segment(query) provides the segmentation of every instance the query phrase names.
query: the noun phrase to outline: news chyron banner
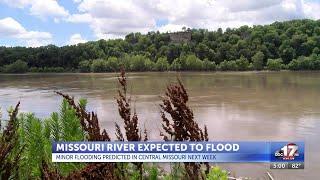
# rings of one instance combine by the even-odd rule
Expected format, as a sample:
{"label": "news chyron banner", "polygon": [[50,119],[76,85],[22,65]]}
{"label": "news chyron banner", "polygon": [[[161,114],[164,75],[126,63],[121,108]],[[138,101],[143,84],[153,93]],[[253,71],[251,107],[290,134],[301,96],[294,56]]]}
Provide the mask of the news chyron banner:
{"label": "news chyron banner", "polygon": [[247,142],[178,142],[174,141],[160,142],[106,142],[98,141],[96,142],[54,142],[52,145],[52,161],[55,162],[267,162],[271,163],[270,168],[279,169],[288,169],[293,166],[299,169],[304,168],[304,142]]}

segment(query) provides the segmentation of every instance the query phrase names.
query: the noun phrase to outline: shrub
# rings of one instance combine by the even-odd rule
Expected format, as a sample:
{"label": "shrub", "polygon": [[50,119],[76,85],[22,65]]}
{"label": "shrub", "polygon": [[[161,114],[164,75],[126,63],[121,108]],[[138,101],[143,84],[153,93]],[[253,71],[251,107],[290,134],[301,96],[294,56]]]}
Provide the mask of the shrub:
{"label": "shrub", "polygon": [[130,65],[130,70],[133,71],[143,71],[147,70],[146,67],[146,65],[150,65],[151,67],[150,63],[151,64],[150,62],[146,63],[147,59],[150,60],[144,56],[140,55],[134,55],[136,56],[131,56]]}
{"label": "shrub", "polygon": [[119,62],[117,57],[110,57],[107,59],[106,66],[106,70],[109,72],[115,72],[119,71]]}
{"label": "shrub", "polygon": [[94,72],[106,72],[107,68],[107,64],[105,60],[101,59],[95,59],[97,60],[93,60],[91,66],[91,71]]}
{"label": "shrub", "polygon": [[239,68],[237,68],[237,64],[236,61],[233,60],[229,61],[225,60],[219,64],[219,70],[226,71],[230,70],[231,71],[235,71]]}
{"label": "shrub", "polygon": [[228,179],[228,175],[227,171],[221,169],[220,167],[216,166],[214,167],[212,167],[207,175],[207,178],[205,179],[210,180],[226,180]]}
{"label": "shrub", "polygon": [[159,71],[165,71],[169,69],[169,64],[166,57],[162,57],[158,59],[155,65],[156,70]]}
{"label": "shrub", "polygon": [[49,72],[58,73],[63,72],[66,70],[64,68],[60,67],[44,67],[42,71],[43,72]]}
{"label": "shrub", "polygon": [[312,55],[308,57],[302,56],[298,57],[298,59],[293,59],[288,65],[288,69],[293,70],[320,70],[320,56],[315,54],[312,54]]}
{"label": "shrub", "polygon": [[80,72],[90,72],[91,68],[91,64],[90,61],[86,60],[79,62],[78,69],[79,67]]}
{"label": "shrub", "polygon": [[28,67],[27,63],[21,60],[18,60],[13,63],[8,65],[6,65],[3,67],[3,71],[7,73],[24,73],[28,71]]}
{"label": "shrub", "polygon": [[203,62],[198,58],[194,55],[188,55],[185,60],[185,64],[184,69],[187,70],[202,70],[203,64]]}
{"label": "shrub", "polygon": [[278,58],[280,59],[268,59],[267,64],[267,68],[268,70],[277,71],[281,70],[281,69],[283,65],[282,63],[283,63],[282,59]]}
{"label": "shrub", "polygon": [[29,72],[36,73],[40,72],[39,68],[37,67],[30,67],[29,70]]}
{"label": "shrub", "polygon": [[215,62],[213,62],[209,61],[206,57],[203,62],[203,70],[209,71],[213,71],[216,70],[216,66]]}
{"label": "shrub", "polygon": [[180,59],[181,58],[176,58],[172,63],[170,66],[170,69],[175,71],[182,70],[182,65]]}
{"label": "shrub", "polygon": [[236,60],[237,70],[244,71],[249,70],[249,66],[250,64],[248,60],[243,56],[241,56],[240,59],[238,59]]}
{"label": "shrub", "polygon": [[263,68],[264,63],[263,62],[264,58],[264,54],[260,51],[256,53],[252,58],[253,68],[256,70],[262,70]]}
{"label": "shrub", "polygon": [[293,59],[288,65],[288,69],[293,70],[300,70],[300,61],[296,59]]}
{"label": "shrub", "polygon": [[131,56],[127,54],[124,55],[119,58],[118,59],[119,67],[122,67],[127,70],[130,70],[130,66]]}
{"label": "shrub", "polygon": [[145,71],[152,71],[156,69],[156,63],[155,63],[148,58],[146,58],[145,61]]}

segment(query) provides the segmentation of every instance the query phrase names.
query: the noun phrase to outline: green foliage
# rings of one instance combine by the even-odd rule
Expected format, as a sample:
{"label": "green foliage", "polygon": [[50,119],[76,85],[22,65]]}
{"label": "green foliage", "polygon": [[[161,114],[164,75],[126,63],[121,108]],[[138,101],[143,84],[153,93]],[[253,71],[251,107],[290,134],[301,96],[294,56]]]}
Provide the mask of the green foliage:
{"label": "green foliage", "polygon": [[91,69],[91,65],[90,61],[86,60],[82,60],[84,61],[79,62],[79,66],[78,67],[81,73],[82,72],[90,72]]}
{"label": "green foliage", "polygon": [[252,57],[253,67],[255,70],[262,70],[264,65],[264,56],[263,52],[260,51],[258,52]]}
{"label": "green foliage", "polygon": [[101,59],[95,59],[97,60],[93,60],[91,66],[91,71],[94,72],[106,72],[107,70],[107,62],[105,60]]}
{"label": "green foliage", "polygon": [[169,66],[169,64],[166,57],[162,57],[158,59],[155,65],[157,71],[164,71],[168,70]]}
{"label": "green foliage", "polygon": [[215,62],[210,62],[206,57],[203,62],[203,70],[208,71],[212,71],[216,70],[216,66]]}
{"label": "green foliage", "polygon": [[148,58],[144,56],[140,55],[134,55],[136,56],[131,56],[130,66],[130,70],[133,71],[144,71],[153,70],[155,66],[155,63],[153,62]]}
{"label": "green foliage", "polygon": [[34,179],[41,176],[41,172],[40,169],[42,160],[49,160],[51,151],[51,141],[43,136],[44,128],[42,123],[40,119],[36,118],[34,114],[27,113],[29,114],[21,114],[19,118],[20,125],[19,129],[21,145],[25,147],[25,148],[21,156],[22,156],[20,163],[19,176],[24,179]]}
{"label": "green foliage", "polygon": [[6,65],[4,66],[2,71],[8,73],[24,73],[28,71],[28,67],[27,63],[21,60],[18,60],[12,63],[13,64]]}
{"label": "green foliage", "polygon": [[229,61],[224,60],[224,61],[219,64],[218,69],[224,71],[237,71],[238,69],[236,61],[233,60]]}
{"label": "green foliage", "polygon": [[212,167],[207,175],[207,178],[205,179],[210,180],[227,180],[228,178],[228,174],[224,169],[223,171],[220,167],[216,166],[214,167]]}
{"label": "green foliage", "polygon": [[249,65],[250,67],[250,65],[249,61],[243,56],[241,56],[240,59],[238,59],[236,60],[237,70],[241,71],[245,71],[250,69]]}
{"label": "green foliage", "polygon": [[183,164],[179,163],[171,163],[170,166],[171,170],[170,173],[165,175],[164,178],[166,180],[175,180],[184,179],[185,177],[185,172],[186,174]]}
{"label": "green foliage", "polygon": [[198,58],[194,55],[188,55],[185,60],[184,70],[202,70],[203,66],[203,62]]}
{"label": "green foliage", "polygon": [[283,66],[282,62],[283,63],[282,59],[268,59],[267,64],[267,68],[268,70],[277,71],[281,70],[281,69]]}
{"label": "green foliage", "polygon": [[38,73],[57,73],[66,72],[66,70],[62,67],[46,67],[42,68],[33,67],[29,68],[29,72]]}
{"label": "green foliage", "polygon": [[293,70],[320,70],[320,55],[312,54],[311,56],[307,57],[302,56],[297,59],[292,60],[288,65],[288,69]]}
{"label": "green foliage", "polygon": [[172,63],[170,66],[170,70],[178,71],[182,69],[182,64],[180,60],[180,58],[176,58]]}
{"label": "green foliage", "polygon": [[106,70],[109,72],[118,72],[120,68],[119,66],[119,62],[117,57],[110,57],[107,59],[106,66]]}
{"label": "green foliage", "polygon": [[154,165],[150,168],[149,173],[149,179],[152,180],[157,180],[158,179],[159,171],[157,166]]}
{"label": "green foliage", "polygon": [[[60,108],[60,113],[54,112],[51,114],[50,118],[42,120],[35,117],[35,115],[30,113],[20,115],[18,120],[20,124],[19,129],[20,140],[21,146],[25,146],[20,163],[19,175],[20,179],[36,179],[42,175],[40,169],[42,161],[51,162],[51,145],[52,141],[80,141],[85,140],[86,135],[82,129],[80,122],[75,113],[75,111],[64,99]],[[56,164],[48,163],[56,166],[59,170],[59,172],[65,175],[75,170],[80,169],[84,165],[81,163],[60,163]],[[81,106],[86,107],[86,100],[80,98],[79,102]]]}

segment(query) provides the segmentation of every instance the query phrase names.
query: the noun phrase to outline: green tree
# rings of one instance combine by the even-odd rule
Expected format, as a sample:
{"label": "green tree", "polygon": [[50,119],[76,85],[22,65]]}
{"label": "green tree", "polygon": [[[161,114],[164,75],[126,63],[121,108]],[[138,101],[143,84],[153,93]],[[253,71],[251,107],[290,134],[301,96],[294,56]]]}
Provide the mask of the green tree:
{"label": "green tree", "polygon": [[172,63],[170,66],[170,69],[176,71],[182,70],[182,65],[180,59],[181,58],[176,58]]}
{"label": "green tree", "polygon": [[136,56],[132,56],[130,62],[130,70],[135,71],[141,71],[154,70],[151,68],[154,68],[154,63],[148,58],[144,56],[140,55],[134,55]]}
{"label": "green tree", "polygon": [[238,58],[236,61],[237,67],[238,70],[243,71],[249,70],[249,65],[250,65],[248,60],[243,56],[241,56],[239,60]]}
{"label": "green tree", "polygon": [[233,60],[229,61],[225,60],[219,64],[218,69],[224,71],[237,71],[238,69],[236,61]]}
{"label": "green tree", "polygon": [[216,70],[216,66],[215,62],[213,62],[209,61],[206,57],[203,62],[203,70],[209,71],[213,71]]}
{"label": "green tree", "polygon": [[167,58],[163,57],[162,57],[158,59],[155,65],[157,71],[164,71],[168,70],[169,66],[169,64],[167,60]]}
{"label": "green tree", "polygon": [[90,61],[86,60],[79,62],[79,66],[78,67],[81,73],[82,72],[90,72],[91,68],[91,64]]}
{"label": "green tree", "polygon": [[264,54],[260,51],[256,53],[252,58],[253,68],[256,70],[262,70],[264,65]]}
{"label": "green tree", "polygon": [[188,55],[186,58],[185,62],[185,66],[184,69],[187,70],[202,70],[203,64],[203,62],[198,58],[194,55]]}
{"label": "green tree", "polygon": [[283,65],[282,63],[283,63],[282,59],[268,59],[267,64],[267,68],[268,70],[277,71],[281,70],[281,69]]}
{"label": "green tree", "polygon": [[107,71],[111,72],[115,72],[119,71],[120,67],[119,66],[119,62],[117,57],[109,57],[107,60],[106,65]]}
{"label": "green tree", "polygon": [[28,67],[27,63],[21,60],[18,60],[13,63],[8,65],[6,65],[4,66],[3,71],[7,73],[24,73],[28,71]]}
{"label": "green tree", "polygon": [[103,59],[95,59],[97,60],[93,60],[91,66],[91,71],[94,72],[106,72],[107,70],[107,62]]}

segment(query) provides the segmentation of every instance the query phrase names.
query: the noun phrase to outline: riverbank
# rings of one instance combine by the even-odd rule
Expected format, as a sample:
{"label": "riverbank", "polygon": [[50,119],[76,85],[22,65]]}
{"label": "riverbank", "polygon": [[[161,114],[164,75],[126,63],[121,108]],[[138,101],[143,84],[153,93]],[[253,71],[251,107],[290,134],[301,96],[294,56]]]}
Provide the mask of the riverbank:
{"label": "riverbank", "polygon": [[[282,70],[277,71],[269,70],[259,70],[240,71],[146,71],[142,72],[138,71],[130,71],[126,72],[129,74],[140,73],[255,73],[282,72],[320,72],[320,70],[302,70],[296,71],[284,69]],[[58,74],[77,74],[81,75],[100,74],[118,74],[118,72],[88,72],[70,71],[66,71],[64,72],[35,72],[15,73],[6,73],[0,72],[0,75],[26,75],[45,74],[51,75]]]}

